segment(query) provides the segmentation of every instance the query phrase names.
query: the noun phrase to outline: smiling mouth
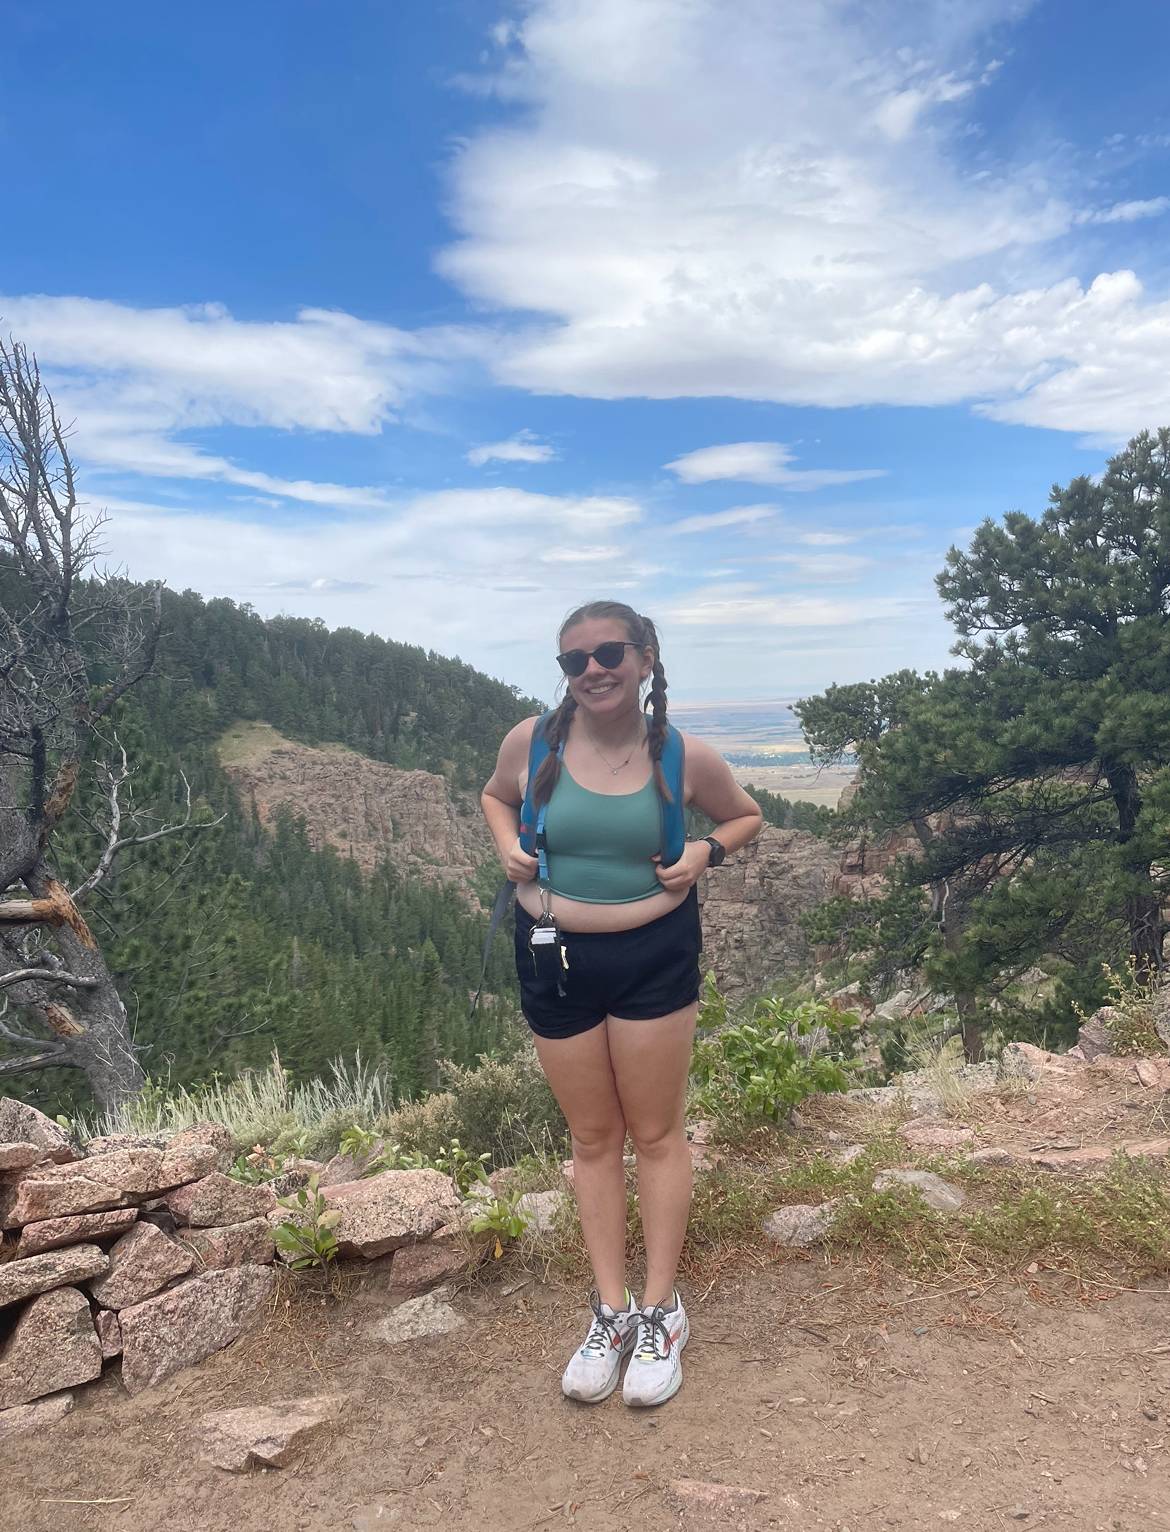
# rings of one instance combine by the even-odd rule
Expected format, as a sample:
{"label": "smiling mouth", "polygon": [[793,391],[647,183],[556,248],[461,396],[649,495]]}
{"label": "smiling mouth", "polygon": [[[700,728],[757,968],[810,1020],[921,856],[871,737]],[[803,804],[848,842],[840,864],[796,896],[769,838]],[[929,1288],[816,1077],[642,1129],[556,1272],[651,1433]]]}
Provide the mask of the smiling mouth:
{"label": "smiling mouth", "polygon": [[589,686],[584,689],[587,695],[598,696],[605,695],[617,688],[619,683],[611,681]]}

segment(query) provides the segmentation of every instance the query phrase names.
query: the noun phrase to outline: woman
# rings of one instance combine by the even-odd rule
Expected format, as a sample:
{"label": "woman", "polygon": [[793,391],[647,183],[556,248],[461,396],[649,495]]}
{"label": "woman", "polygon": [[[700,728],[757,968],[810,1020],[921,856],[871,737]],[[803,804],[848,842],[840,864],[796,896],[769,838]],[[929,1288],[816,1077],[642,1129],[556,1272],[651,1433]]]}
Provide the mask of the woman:
{"label": "woman", "polygon": [[[570,1128],[580,1219],[594,1274],[593,1323],[562,1377],[565,1396],[592,1403],[607,1398],[616,1386],[623,1357],[631,1355],[622,1392],[627,1405],[657,1405],[677,1392],[689,1326],[674,1281],[691,1202],[691,1163],[684,1125],[685,1097],[698,1004],[700,933],[695,883],[710,864],[754,839],[762,823],[759,807],[734,781],[724,760],[701,740],[685,735],[684,800],[716,823],[711,838],[688,842],[670,866],[662,856],[662,801],[673,796],[662,765],[671,735],[666,716],[666,682],[654,624],[622,603],[600,601],[575,610],[560,629],[558,661],[567,683],[565,698],[542,727],[548,752],[535,774],[528,802],[543,813],[544,863],[521,845],[521,817],[536,719],[529,718],[508,733],[480,801],[507,875],[518,887],[516,950],[522,1005],[540,1060]],[[627,1132],[635,1149],[647,1271],[641,1306],[634,1303],[625,1278],[626,1199],[623,1156]]]}

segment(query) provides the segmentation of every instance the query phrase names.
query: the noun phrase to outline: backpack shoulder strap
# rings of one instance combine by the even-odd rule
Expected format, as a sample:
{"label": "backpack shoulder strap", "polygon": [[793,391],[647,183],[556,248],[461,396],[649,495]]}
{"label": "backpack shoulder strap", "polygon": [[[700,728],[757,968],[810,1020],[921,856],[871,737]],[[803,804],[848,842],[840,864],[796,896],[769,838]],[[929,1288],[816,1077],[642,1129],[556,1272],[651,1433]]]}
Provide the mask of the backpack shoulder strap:
{"label": "backpack shoulder strap", "polygon": [[539,768],[550,751],[545,731],[552,715],[551,709],[534,722],[529,749],[527,778],[523,803],[521,809],[519,838],[522,849],[529,855],[536,855],[537,816],[532,803],[532,786]]}
{"label": "backpack shoulder strap", "polygon": [[666,738],[661,758],[663,775],[671,793],[671,801],[660,799],[662,841],[661,865],[670,866],[681,858],[686,842],[685,767],[685,744],[682,734],[668,722]]}

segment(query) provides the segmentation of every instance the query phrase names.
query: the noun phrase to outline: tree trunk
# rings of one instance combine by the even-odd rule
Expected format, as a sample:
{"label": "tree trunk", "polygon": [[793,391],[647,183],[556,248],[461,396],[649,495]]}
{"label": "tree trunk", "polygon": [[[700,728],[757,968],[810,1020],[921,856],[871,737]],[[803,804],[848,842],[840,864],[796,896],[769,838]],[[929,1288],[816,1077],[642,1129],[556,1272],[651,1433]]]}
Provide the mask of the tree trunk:
{"label": "tree trunk", "polygon": [[[54,947],[69,975],[93,981],[88,988],[67,987],[36,979],[12,985],[6,993],[13,1002],[42,1025],[56,1043],[55,1049],[24,1059],[14,1056],[5,1072],[14,1073],[37,1067],[77,1067],[85,1073],[97,1107],[108,1111],[143,1088],[146,1078],[132,1040],[124,1005],[98,947],[84,919],[65,887],[40,863],[25,880],[35,903],[44,903],[61,916],[54,932]],[[9,961],[10,953],[0,946],[0,968],[23,967],[23,963]]]}
{"label": "tree trunk", "polygon": [[1164,970],[1163,946],[1164,928],[1162,921],[1160,897],[1151,877],[1151,862],[1135,841],[1136,825],[1143,806],[1136,771],[1128,764],[1115,765],[1107,764],[1104,771],[1118,812],[1117,842],[1120,848],[1120,867],[1127,884],[1125,892],[1125,912],[1136,976],[1143,983],[1155,978]]}

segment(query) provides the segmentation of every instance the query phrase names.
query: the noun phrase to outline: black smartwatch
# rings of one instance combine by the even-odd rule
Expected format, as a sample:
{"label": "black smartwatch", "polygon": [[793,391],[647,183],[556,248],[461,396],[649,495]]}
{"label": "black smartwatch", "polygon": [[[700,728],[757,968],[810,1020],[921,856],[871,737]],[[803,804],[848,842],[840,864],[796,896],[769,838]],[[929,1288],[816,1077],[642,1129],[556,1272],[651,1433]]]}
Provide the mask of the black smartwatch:
{"label": "black smartwatch", "polygon": [[702,838],[711,848],[708,866],[711,868],[721,866],[727,856],[726,848],[713,836],[707,836]]}

